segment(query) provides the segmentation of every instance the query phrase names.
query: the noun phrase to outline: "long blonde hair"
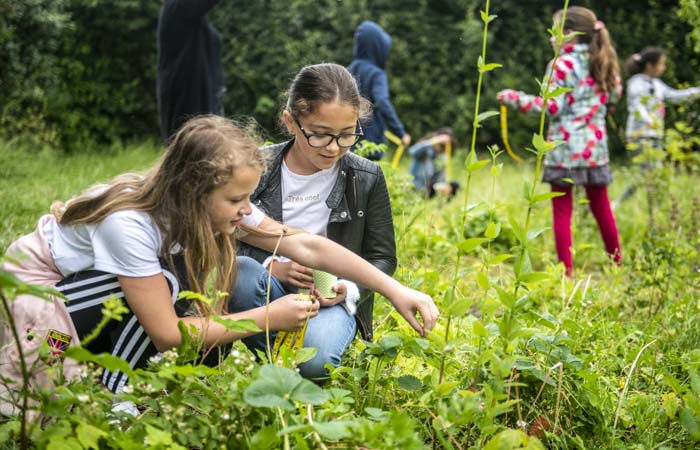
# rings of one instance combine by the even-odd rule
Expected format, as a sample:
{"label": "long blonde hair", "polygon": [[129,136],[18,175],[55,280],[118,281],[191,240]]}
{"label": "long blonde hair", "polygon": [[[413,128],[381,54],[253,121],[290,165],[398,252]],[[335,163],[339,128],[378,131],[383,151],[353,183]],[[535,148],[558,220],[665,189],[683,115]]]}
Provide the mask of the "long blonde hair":
{"label": "long blonde hair", "polygon": [[[215,287],[218,292],[229,292],[235,284],[236,260],[235,237],[214,232],[209,218],[208,205],[209,194],[235,177],[236,168],[245,167],[255,168],[263,172],[266,167],[266,161],[258,143],[251,133],[224,118],[216,116],[202,116],[191,119],[182,126],[170,143],[164,156],[145,176],[134,174],[120,175],[105,185],[93,187],[65,204],[59,203],[52,204],[52,212],[62,225],[98,223],[113,212],[130,209],[144,211],[152,217],[162,232],[163,240],[160,256],[173,265],[172,250],[179,245],[183,251],[190,290],[206,295],[208,277],[215,273]],[[222,312],[226,302],[217,302],[224,305],[212,309],[200,304],[201,313]]]}
{"label": "long blonde hair", "polygon": [[[614,91],[620,79],[620,70],[616,51],[612,44],[609,33],[603,22],[598,20],[594,12],[585,7],[574,6],[567,8],[563,29],[580,33],[577,37],[579,42],[589,44],[590,57],[589,62],[589,70],[592,76],[598,83],[603,91],[608,92]],[[555,20],[560,21],[564,10],[558,10],[554,16]]]}

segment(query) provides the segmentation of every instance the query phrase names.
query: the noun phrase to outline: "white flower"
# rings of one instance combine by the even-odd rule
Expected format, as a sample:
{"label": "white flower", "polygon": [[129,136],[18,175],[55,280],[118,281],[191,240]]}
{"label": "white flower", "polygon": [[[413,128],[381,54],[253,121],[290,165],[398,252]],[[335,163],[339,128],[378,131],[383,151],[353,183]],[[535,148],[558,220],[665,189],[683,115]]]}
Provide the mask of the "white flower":
{"label": "white flower", "polygon": [[235,358],[239,358],[241,355],[239,351],[237,350],[233,350],[231,353],[231,355]]}
{"label": "white flower", "polygon": [[230,417],[228,413],[225,413],[220,417],[224,420],[228,420]]}
{"label": "white flower", "polygon": [[80,402],[84,403],[88,401],[89,400],[89,396],[85,394],[81,394],[77,396],[77,398]]}
{"label": "white flower", "polygon": [[164,357],[165,356],[161,353],[159,353],[149,358],[149,362],[153,364],[156,364],[161,361]]}

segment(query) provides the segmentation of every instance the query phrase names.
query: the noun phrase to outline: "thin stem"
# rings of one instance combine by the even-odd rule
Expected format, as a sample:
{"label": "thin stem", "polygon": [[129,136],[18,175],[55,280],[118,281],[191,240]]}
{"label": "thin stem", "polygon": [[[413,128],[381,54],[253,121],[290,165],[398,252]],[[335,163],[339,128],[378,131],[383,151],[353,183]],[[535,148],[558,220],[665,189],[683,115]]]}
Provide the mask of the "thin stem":
{"label": "thin stem", "polygon": [[278,248],[280,244],[282,239],[287,232],[286,226],[282,231],[276,244],[272,254],[273,256],[269,267],[266,293],[265,314],[265,328],[266,346],[266,350],[268,361],[272,364],[274,364],[272,357],[270,341],[269,315],[270,297],[271,287],[272,269],[274,262],[274,258],[277,254]]}
{"label": "thin stem", "polygon": [[9,301],[4,292],[0,290],[0,297],[6,317],[14,338],[18,351],[20,370],[22,377],[22,387],[21,391],[22,401],[22,405],[20,413],[21,420],[20,437],[20,448],[24,450],[29,449],[27,430],[27,420],[29,376],[26,364],[24,353],[21,342],[14,319],[9,307]]}
{"label": "thin stem", "polygon": [[[313,432],[312,430],[312,435],[313,439],[319,447],[323,450],[328,450],[328,449],[323,442],[319,434],[314,430]],[[313,425],[312,408],[311,404],[307,404],[307,419],[310,425]]]}
{"label": "thin stem", "polygon": [[613,445],[616,432],[616,427],[619,417],[620,411],[622,404],[627,392],[631,379],[635,371],[638,361],[645,350],[650,346],[656,342],[656,340],[652,340],[652,341],[643,346],[636,356],[631,367],[621,394],[616,408],[611,439],[610,448]]}

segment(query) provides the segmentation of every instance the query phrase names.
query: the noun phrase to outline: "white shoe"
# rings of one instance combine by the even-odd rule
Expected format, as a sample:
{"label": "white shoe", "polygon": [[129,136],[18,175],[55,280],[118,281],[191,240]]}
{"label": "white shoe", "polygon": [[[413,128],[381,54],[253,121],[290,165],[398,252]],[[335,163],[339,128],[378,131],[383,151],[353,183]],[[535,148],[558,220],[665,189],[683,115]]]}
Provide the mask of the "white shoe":
{"label": "white shoe", "polygon": [[118,401],[113,403],[111,410],[113,417],[109,420],[109,424],[119,424],[120,421],[117,416],[121,413],[129,415],[136,418],[139,414],[139,410],[133,401],[124,400],[126,401]]}

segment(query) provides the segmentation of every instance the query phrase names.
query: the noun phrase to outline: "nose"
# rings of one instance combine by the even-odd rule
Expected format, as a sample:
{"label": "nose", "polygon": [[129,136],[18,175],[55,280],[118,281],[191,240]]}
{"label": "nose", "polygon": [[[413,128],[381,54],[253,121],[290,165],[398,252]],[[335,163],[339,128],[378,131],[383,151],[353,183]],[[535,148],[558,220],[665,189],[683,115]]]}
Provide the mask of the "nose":
{"label": "nose", "polygon": [[341,148],[338,144],[337,139],[333,138],[331,141],[326,147],[326,148],[335,152],[336,152],[341,150]]}
{"label": "nose", "polygon": [[239,212],[246,216],[251,214],[252,212],[252,208],[251,203],[249,197],[244,203]]}

